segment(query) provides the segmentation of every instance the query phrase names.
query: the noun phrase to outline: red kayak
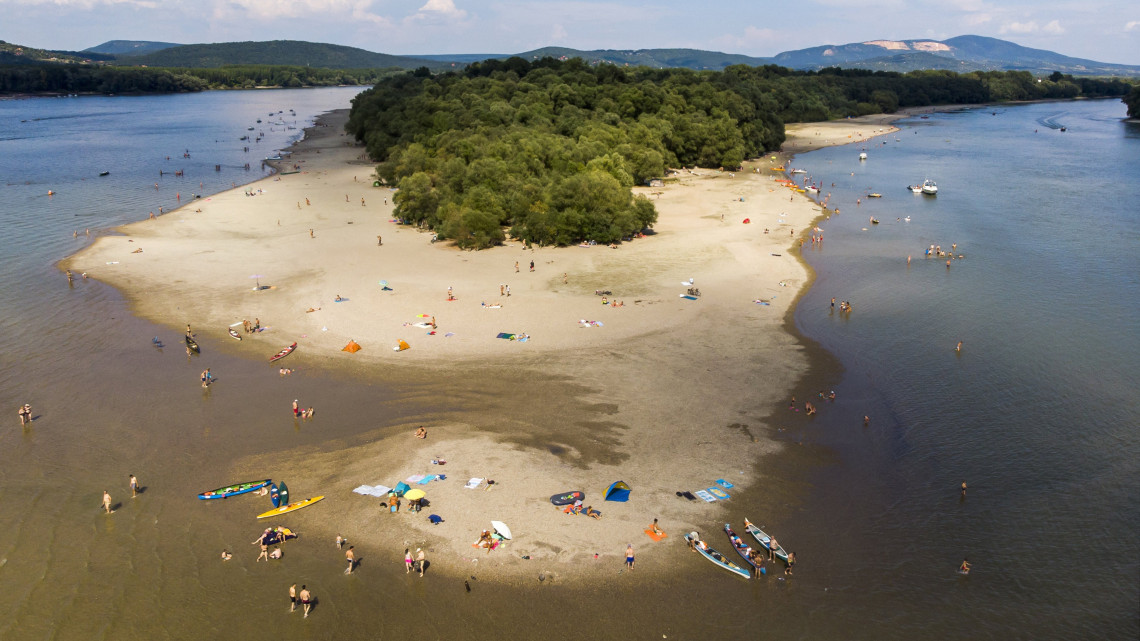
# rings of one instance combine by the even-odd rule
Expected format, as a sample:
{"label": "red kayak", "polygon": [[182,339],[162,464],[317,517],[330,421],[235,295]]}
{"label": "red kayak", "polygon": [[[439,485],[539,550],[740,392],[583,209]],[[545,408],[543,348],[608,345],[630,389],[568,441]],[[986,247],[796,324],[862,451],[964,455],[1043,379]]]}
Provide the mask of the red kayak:
{"label": "red kayak", "polygon": [[289,346],[283,349],[269,359],[270,362],[274,362],[283,358],[287,356],[293,352],[297,348],[297,343],[295,342]]}

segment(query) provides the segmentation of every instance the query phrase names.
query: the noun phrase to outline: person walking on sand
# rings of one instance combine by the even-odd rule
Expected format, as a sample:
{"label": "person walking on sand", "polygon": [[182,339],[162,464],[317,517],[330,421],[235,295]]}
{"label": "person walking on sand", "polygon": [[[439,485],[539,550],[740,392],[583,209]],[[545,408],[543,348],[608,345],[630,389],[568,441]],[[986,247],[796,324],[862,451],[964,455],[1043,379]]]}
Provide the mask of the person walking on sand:
{"label": "person walking on sand", "polygon": [[307,618],[311,609],[312,601],[312,595],[307,589],[306,585],[303,584],[299,595],[303,608],[304,618]]}
{"label": "person walking on sand", "polygon": [[107,514],[113,513],[112,506],[112,499],[108,491],[105,490],[103,494],[103,506]]}
{"label": "person walking on sand", "polygon": [[290,612],[294,612],[296,608],[297,600],[297,594],[296,585],[295,583],[290,586],[289,590]]}
{"label": "person walking on sand", "polygon": [[405,548],[405,559],[406,573],[411,573],[414,565],[413,557],[410,551],[410,548]]}
{"label": "person walking on sand", "polygon": [[424,577],[424,571],[426,563],[425,554],[422,548],[417,548],[416,564],[418,567],[420,577]]}
{"label": "person walking on sand", "polygon": [[344,573],[347,574],[352,574],[355,564],[354,547],[350,545],[346,551],[345,556],[347,563],[347,567]]}
{"label": "person walking on sand", "polygon": [[632,571],[634,567],[635,558],[632,543],[627,544],[625,564],[628,569]]}
{"label": "person walking on sand", "polygon": [[531,259],[529,268],[530,272],[534,272],[535,270],[535,265],[533,259],[532,261]]}
{"label": "person walking on sand", "polygon": [[338,549],[342,549],[346,542],[346,541],[342,536],[338,534],[335,541],[336,545]]}
{"label": "person walking on sand", "polygon": [[138,481],[135,475],[131,474],[129,476],[129,484],[132,494],[132,498],[137,497],[138,493]]}

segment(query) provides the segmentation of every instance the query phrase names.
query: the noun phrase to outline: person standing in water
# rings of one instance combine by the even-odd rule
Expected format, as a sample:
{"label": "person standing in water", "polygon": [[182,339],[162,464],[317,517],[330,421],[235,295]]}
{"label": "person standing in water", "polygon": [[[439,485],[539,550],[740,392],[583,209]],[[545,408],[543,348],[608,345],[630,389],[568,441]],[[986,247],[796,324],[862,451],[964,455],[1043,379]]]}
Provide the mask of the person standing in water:
{"label": "person standing in water", "polygon": [[312,596],[305,585],[303,585],[299,596],[303,606],[304,618],[307,618],[311,609],[312,601]]}
{"label": "person standing in water", "polygon": [[634,551],[632,544],[627,544],[625,564],[628,569],[632,571],[634,567],[635,560]]}
{"label": "person standing in water", "polygon": [[958,569],[959,573],[964,575],[969,574],[972,565],[968,562],[968,558],[964,558],[961,564]]}
{"label": "person standing in water", "polygon": [[345,557],[347,562],[347,567],[344,573],[347,574],[352,574],[355,564],[354,547],[350,545],[345,553]]}
{"label": "person standing in water", "polygon": [[138,481],[134,474],[129,474],[129,484],[132,494],[132,499],[138,495]]}
{"label": "person standing in water", "polygon": [[290,586],[289,591],[290,608],[290,612],[294,612],[296,608],[297,600],[297,594],[296,585],[295,583]]}
{"label": "person standing in water", "polygon": [[112,500],[109,492],[105,490],[103,494],[103,506],[107,514],[114,513],[111,507],[112,503]]}

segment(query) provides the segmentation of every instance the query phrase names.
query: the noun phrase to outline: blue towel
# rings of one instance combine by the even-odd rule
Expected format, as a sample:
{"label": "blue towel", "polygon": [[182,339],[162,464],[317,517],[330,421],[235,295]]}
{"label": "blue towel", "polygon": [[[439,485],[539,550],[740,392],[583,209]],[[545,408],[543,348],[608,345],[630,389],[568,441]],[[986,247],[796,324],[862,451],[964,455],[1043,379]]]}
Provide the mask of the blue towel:
{"label": "blue towel", "polygon": [[429,521],[433,524],[437,524],[443,521],[443,519],[439,516],[435,514],[432,514],[428,516]]}
{"label": "blue towel", "polygon": [[718,479],[714,482],[724,488],[729,489],[734,487],[735,485],[723,479]]}

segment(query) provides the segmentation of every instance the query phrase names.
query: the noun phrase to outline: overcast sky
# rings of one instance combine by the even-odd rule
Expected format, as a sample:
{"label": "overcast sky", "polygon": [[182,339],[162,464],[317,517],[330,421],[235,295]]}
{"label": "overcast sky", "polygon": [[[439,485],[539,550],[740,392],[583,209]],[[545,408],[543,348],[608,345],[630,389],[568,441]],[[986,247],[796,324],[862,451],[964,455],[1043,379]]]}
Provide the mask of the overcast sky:
{"label": "overcast sky", "polygon": [[549,45],[586,49],[693,48],[763,56],[820,45],[883,39],[941,39],[970,34],[1001,38],[1027,46],[1098,61],[1140,65],[1140,1],[1128,0],[805,0],[767,3],[762,0],[657,0],[351,0],[0,0],[0,40],[39,48],[79,50],[116,39],[193,43],[293,39],[353,46],[376,52],[399,54],[458,53],[517,53]]}

